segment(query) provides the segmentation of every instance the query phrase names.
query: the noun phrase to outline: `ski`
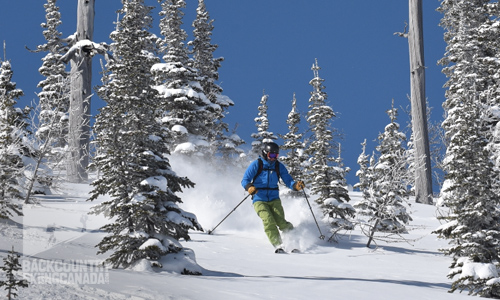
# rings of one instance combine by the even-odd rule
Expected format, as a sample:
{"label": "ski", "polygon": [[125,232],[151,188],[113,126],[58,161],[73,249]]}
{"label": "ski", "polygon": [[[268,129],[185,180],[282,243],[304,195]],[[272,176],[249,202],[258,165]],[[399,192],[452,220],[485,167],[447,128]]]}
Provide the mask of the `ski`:
{"label": "ski", "polygon": [[[282,248],[277,248],[275,251],[275,253],[280,254],[286,254],[287,252]],[[295,253],[293,254],[300,253],[302,252],[298,249],[294,249],[289,252],[291,253]]]}

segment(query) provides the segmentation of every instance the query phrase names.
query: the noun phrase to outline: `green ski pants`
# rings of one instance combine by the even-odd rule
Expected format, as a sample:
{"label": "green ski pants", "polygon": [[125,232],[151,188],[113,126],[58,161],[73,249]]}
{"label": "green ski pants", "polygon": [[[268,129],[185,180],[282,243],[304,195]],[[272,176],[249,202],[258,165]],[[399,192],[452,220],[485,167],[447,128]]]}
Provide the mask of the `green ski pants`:
{"label": "green ski pants", "polygon": [[256,212],[263,222],[265,232],[269,240],[274,247],[278,247],[282,242],[279,230],[285,232],[293,229],[293,225],[285,219],[285,215],[283,207],[280,199],[276,199],[269,202],[259,201],[255,202],[253,205]]}

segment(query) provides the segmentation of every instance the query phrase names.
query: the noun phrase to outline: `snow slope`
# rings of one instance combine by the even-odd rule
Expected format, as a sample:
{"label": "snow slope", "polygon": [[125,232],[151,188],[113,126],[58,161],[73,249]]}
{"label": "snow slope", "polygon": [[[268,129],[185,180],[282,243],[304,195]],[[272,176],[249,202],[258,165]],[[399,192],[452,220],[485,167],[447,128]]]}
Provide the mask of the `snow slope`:
{"label": "snow slope", "polygon": [[[289,248],[299,247],[303,252],[299,254],[275,254],[248,199],[210,235],[202,232],[191,232],[192,241],[181,243],[194,251],[196,261],[203,271],[203,276],[188,276],[170,272],[156,272],[144,270],[137,266],[136,270],[92,269],[91,273],[103,276],[105,282],[89,280],[79,284],[33,284],[19,291],[19,299],[171,299],[179,300],[212,299],[223,300],[248,299],[465,299],[466,294],[448,293],[451,282],[446,276],[451,260],[438,252],[438,248],[446,246],[446,242],[429,233],[440,225],[435,217],[438,212],[434,206],[413,204],[411,230],[405,236],[412,243],[395,243],[377,242],[378,248],[365,248],[367,238],[358,229],[346,235],[337,243],[330,243],[319,239],[319,233],[305,199],[282,197],[287,217],[297,227],[293,235],[285,238]],[[0,222],[0,256],[5,257],[13,245],[18,252],[24,252],[23,267],[40,267],[45,263],[52,264],[52,268],[64,270],[62,265],[70,263],[95,267],[94,263],[102,261],[107,255],[97,255],[95,246],[105,234],[97,229],[107,222],[105,217],[85,214],[96,203],[86,202],[90,187],[85,185],[66,184],[58,195],[39,197],[41,203],[24,207],[25,218],[16,218],[16,222]],[[182,194],[185,210],[195,213],[206,230],[211,229],[237,205],[245,195],[238,185],[239,178],[234,176],[224,181],[223,188],[208,180],[194,179],[198,187]],[[359,200],[359,193],[351,192],[352,202]],[[326,226],[321,226],[322,232],[328,237]],[[214,178],[204,173],[204,178]]]}

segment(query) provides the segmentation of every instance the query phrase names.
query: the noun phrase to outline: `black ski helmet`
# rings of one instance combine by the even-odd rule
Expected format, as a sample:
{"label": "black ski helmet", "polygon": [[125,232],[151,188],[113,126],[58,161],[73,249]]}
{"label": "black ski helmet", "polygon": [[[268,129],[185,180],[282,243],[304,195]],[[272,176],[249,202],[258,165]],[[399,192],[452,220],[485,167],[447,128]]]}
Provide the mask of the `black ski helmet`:
{"label": "black ski helmet", "polygon": [[263,158],[267,160],[268,153],[272,153],[279,154],[279,147],[276,143],[272,142],[267,142],[269,143],[264,143],[263,149],[262,150],[262,154]]}

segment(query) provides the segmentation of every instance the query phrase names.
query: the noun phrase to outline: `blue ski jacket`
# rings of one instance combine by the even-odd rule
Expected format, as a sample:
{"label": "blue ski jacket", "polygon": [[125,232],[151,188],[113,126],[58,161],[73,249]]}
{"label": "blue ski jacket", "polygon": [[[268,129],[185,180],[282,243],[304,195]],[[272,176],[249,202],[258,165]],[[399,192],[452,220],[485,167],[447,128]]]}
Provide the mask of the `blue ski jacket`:
{"label": "blue ski jacket", "polygon": [[[258,172],[258,160],[261,160],[263,164],[262,172],[258,175],[253,184],[257,190],[257,193],[252,198],[254,203],[258,201],[264,201],[268,202],[279,198],[279,194],[278,183],[279,179],[275,167],[277,160],[270,162],[259,157],[259,158],[251,163],[244,174],[241,184],[246,191],[252,184],[252,182],[255,176]],[[292,190],[295,182],[284,165],[279,163],[279,174],[284,184]]]}

